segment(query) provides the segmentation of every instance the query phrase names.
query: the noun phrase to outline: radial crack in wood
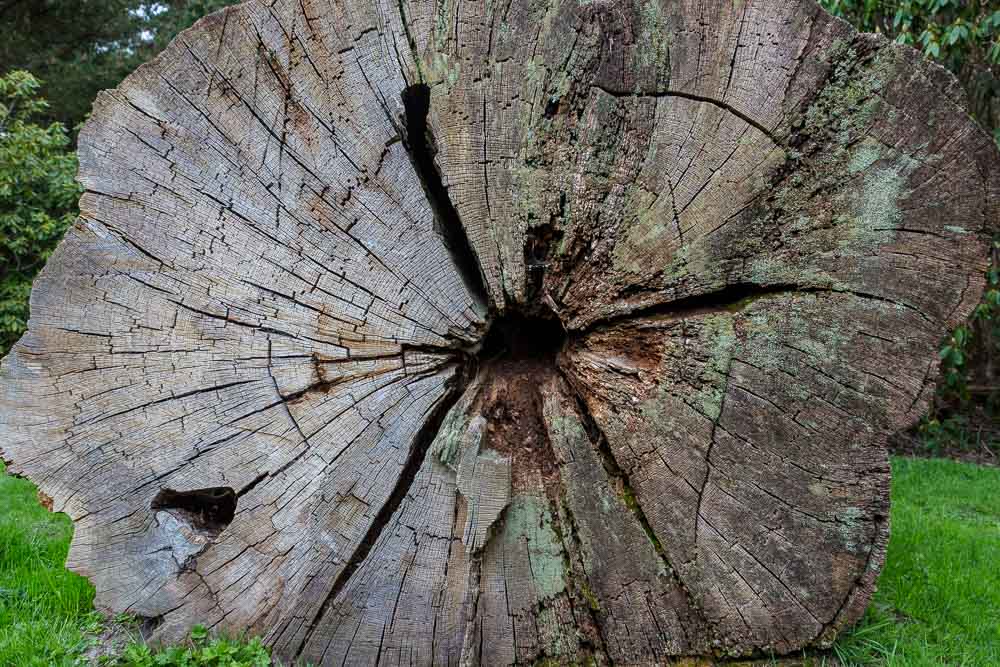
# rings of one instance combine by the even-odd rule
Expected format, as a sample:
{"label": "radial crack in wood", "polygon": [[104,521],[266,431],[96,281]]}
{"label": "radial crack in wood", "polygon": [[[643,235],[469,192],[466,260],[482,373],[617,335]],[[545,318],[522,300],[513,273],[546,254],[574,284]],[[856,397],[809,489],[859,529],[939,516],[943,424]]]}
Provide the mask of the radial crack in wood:
{"label": "radial crack in wood", "polygon": [[81,216],[35,282],[29,330],[0,367],[0,454],[76,524],[67,566],[92,579],[99,607],[144,616],[155,640],[176,640],[194,624],[262,635],[280,660],[325,664],[661,664],[677,657],[766,655],[825,645],[863,613],[883,562],[888,531],[887,435],[916,421],[934,389],[939,339],[980,300],[990,236],[1000,218],[1000,161],[991,140],[968,117],[955,79],[911,50],[853,30],[809,0],[461,3],[393,1],[252,0],[204,19],[98,102],[80,137]]}

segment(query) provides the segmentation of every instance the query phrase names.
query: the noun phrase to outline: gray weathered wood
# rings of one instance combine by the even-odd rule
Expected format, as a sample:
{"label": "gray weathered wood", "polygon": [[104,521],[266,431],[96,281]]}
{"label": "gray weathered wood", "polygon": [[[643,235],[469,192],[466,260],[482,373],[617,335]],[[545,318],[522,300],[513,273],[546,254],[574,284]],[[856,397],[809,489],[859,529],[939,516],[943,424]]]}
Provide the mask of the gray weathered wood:
{"label": "gray weathered wood", "polygon": [[[910,50],[855,31],[808,0],[549,2],[255,0],[205,18],[97,103],[80,139],[81,216],[34,285],[30,328],[0,370],[0,449],[15,473],[28,476],[76,526],[67,566],[95,582],[98,606],[148,617],[158,639],[176,639],[194,623],[262,634],[281,659],[331,664],[657,663],[674,656],[782,653],[825,644],[863,613],[883,562],[888,531],[887,435],[916,421],[934,388],[940,337],[969,314],[982,293],[988,239],[1000,212],[1000,162],[990,139],[968,118],[954,78]],[[429,99],[426,142],[420,105]]]}

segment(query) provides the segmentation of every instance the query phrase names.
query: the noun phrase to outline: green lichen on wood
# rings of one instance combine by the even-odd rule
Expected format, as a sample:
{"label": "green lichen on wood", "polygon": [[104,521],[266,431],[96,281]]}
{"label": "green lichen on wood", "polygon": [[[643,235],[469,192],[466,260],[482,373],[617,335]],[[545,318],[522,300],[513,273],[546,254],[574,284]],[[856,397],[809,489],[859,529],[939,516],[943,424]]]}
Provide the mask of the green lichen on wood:
{"label": "green lichen on wood", "polygon": [[558,595],[566,590],[566,574],[562,545],[558,534],[554,526],[554,517],[550,510],[546,499],[527,495],[517,495],[511,501],[506,510],[504,524],[501,538],[504,544],[513,548],[526,547],[530,558],[533,583],[539,598],[543,600]]}
{"label": "green lichen on wood", "polygon": [[612,252],[613,266],[617,271],[638,274],[648,271],[650,259],[670,248],[672,239],[678,235],[669,206],[669,194],[665,195],[667,199],[665,208],[661,197],[642,189],[633,189],[629,196],[628,210],[636,212],[627,225],[624,237],[616,243]]}
{"label": "green lichen on wood", "polygon": [[915,159],[879,144],[874,139],[866,138],[852,149],[848,167],[849,173],[856,174],[861,181],[859,190],[849,190],[843,196],[843,204],[849,215],[847,233],[840,243],[842,248],[860,251],[877,248],[891,241],[895,231],[902,223],[903,217],[899,204],[906,194],[909,178],[919,165]]}
{"label": "green lichen on wood", "polygon": [[692,257],[704,257],[706,253],[700,253],[692,250],[690,245],[681,245],[677,250],[673,252],[668,263],[664,268],[664,275],[668,280],[675,281],[679,281],[690,275],[695,274],[697,270],[696,263],[692,261]]}
{"label": "green lichen on wood", "polygon": [[461,67],[460,61],[452,59],[443,51],[435,50],[420,69],[421,79],[430,86],[441,84],[445,86],[445,93],[450,92],[459,79]]}
{"label": "green lichen on wood", "polygon": [[444,51],[446,43],[451,32],[450,28],[452,19],[451,15],[452,5],[451,0],[444,0],[437,4],[434,27],[433,40],[434,51]]}
{"label": "green lichen on wood", "polygon": [[565,622],[561,622],[560,611],[553,606],[543,605],[536,613],[538,627],[540,631],[538,639],[543,658],[549,664],[565,665],[570,664],[579,664],[580,638],[575,628],[568,627]]}
{"label": "green lichen on wood", "polygon": [[[654,67],[657,73],[662,72],[669,74],[669,42],[666,22],[660,2],[656,0],[647,0],[640,9],[640,31],[637,43],[637,54],[640,67]],[[663,86],[668,82],[664,81]]]}
{"label": "green lichen on wood", "polygon": [[846,144],[856,132],[865,128],[875,116],[880,103],[876,95],[883,84],[876,70],[859,71],[857,53],[852,48],[841,52],[835,46],[835,58],[839,60],[829,84],[823,88],[816,100],[806,111],[804,119],[804,131],[811,134],[818,132],[835,134],[840,144]]}
{"label": "green lichen on wood", "polygon": [[[759,368],[785,370],[789,351],[785,341],[794,340],[796,349],[824,363],[829,360],[848,358],[851,339],[845,335],[842,328],[819,323],[828,320],[829,315],[818,315],[830,311],[830,306],[821,302],[832,297],[823,293],[801,293],[793,295],[774,295],[769,299],[780,299],[785,302],[779,308],[763,299],[744,310],[740,328],[743,340],[739,349],[740,358]],[[786,389],[793,397],[805,400],[810,395],[790,384]]]}
{"label": "green lichen on wood", "polygon": [[650,426],[654,436],[670,439],[677,428],[682,428],[680,404],[685,404],[710,420],[715,421],[720,415],[729,370],[738,341],[735,328],[735,313],[725,312],[706,316],[687,322],[686,326],[694,348],[708,350],[709,358],[692,363],[685,372],[692,378],[679,388],[666,384],[660,385],[656,393],[638,404],[644,423]]}
{"label": "green lichen on wood", "polygon": [[727,378],[737,340],[734,327],[734,319],[731,314],[709,316],[704,319],[699,337],[704,340],[711,356],[703,371],[701,387],[694,394],[695,400],[700,407],[700,411],[714,421],[720,417],[723,399],[727,384]]}
{"label": "green lichen on wood", "polygon": [[621,477],[621,497],[625,505],[633,514],[659,557],[660,570],[659,574],[663,576],[669,576],[673,574],[667,563],[664,547],[647,520],[633,488],[625,479]]}
{"label": "green lichen on wood", "polygon": [[448,412],[432,445],[434,454],[440,462],[453,470],[456,469],[458,454],[469,446],[474,447],[478,451],[482,436],[482,429],[485,424],[484,418],[478,415],[470,419],[466,415],[463,404],[459,403]]}
{"label": "green lichen on wood", "polygon": [[[883,48],[868,56],[860,57],[856,50],[840,43],[830,50],[830,60],[836,63],[830,79],[796,125],[796,132],[826,145],[817,157],[829,164],[836,163],[843,168],[850,158],[845,152],[869,130],[879,114],[885,112],[881,93],[900,67],[899,56],[893,48]],[[867,148],[859,158],[877,158]]]}
{"label": "green lichen on wood", "polygon": [[543,223],[547,217],[543,212],[547,209],[546,200],[550,190],[549,179],[537,167],[528,165],[524,160],[518,160],[511,169],[511,178],[513,182],[514,190],[513,204],[516,211],[525,221],[525,227]]}
{"label": "green lichen on wood", "polygon": [[544,406],[544,411],[549,437],[552,441],[573,442],[584,441],[589,442],[589,437],[582,423],[574,414],[558,412],[556,408],[550,401],[545,401]]}
{"label": "green lichen on wood", "polygon": [[[762,229],[776,226],[784,242],[797,248],[801,255],[831,258],[843,255],[863,257],[892,241],[902,219],[899,204],[907,195],[908,181],[920,162],[880,142],[871,133],[880,117],[893,112],[885,106],[882,95],[889,82],[896,77],[902,62],[893,48],[881,48],[863,55],[847,43],[837,42],[826,54],[832,68],[829,80],[793,126],[785,161],[775,172],[772,200],[759,223]],[[781,283],[829,287],[834,281],[825,262],[775,260],[770,252],[748,255],[749,278],[760,284]]]}
{"label": "green lichen on wood", "polygon": [[590,587],[588,582],[582,578],[575,579],[576,586],[581,595],[586,601],[588,606],[592,611],[597,612],[601,611],[600,601],[594,592]]}
{"label": "green lichen on wood", "polygon": [[804,263],[800,265],[790,265],[786,260],[767,255],[758,255],[748,262],[747,275],[752,282],[761,285],[790,284],[797,284],[805,286],[824,286],[829,284],[831,279],[828,273]]}
{"label": "green lichen on wood", "polygon": [[867,540],[858,532],[864,527],[864,523],[865,512],[859,508],[853,507],[847,507],[839,513],[836,518],[838,523],[838,532],[847,550],[853,552],[862,552],[867,550]]}

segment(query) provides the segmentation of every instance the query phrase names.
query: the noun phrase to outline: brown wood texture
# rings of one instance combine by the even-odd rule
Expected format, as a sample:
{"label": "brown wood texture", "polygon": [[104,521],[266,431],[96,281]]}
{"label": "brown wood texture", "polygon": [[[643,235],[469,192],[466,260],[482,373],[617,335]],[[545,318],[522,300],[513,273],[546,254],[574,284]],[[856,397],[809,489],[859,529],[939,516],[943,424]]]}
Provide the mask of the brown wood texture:
{"label": "brown wood texture", "polygon": [[989,237],[1000,214],[1000,171],[995,146],[968,116],[954,78],[913,51],[855,31],[808,0],[551,0],[273,0],[255,0],[205,18],[98,102],[80,138],[81,215],[34,285],[30,329],[1,365],[0,447],[13,472],[29,477],[76,526],[67,566],[92,580],[100,607],[148,617],[156,639],[177,639],[194,623],[262,634],[281,660],[326,664],[655,664],[680,656],[746,656],[823,646],[864,612],[883,562],[888,532],[887,434],[912,424],[927,406],[937,373],[937,345],[981,298]]}

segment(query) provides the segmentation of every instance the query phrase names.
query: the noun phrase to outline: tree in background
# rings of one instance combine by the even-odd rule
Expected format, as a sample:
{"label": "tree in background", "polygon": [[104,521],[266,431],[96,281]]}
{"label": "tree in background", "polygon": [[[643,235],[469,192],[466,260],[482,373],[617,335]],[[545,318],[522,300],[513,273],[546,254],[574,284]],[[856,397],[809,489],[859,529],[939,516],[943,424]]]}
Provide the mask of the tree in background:
{"label": "tree in background", "polygon": [[168,11],[161,14],[160,22],[156,32],[156,47],[158,51],[163,49],[177,33],[191,26],[200,18],[230,5],[236,4],[241,0],[174,0],[161,6],[168,7]]}
{"label": "tree in background", "polygon": [[14,71],[0,79],[0,352],[5,352],[24,331],[28,314],[28,299],[32,280],[75,217],[80,188],[75,181],[76,157],[69,148],[69,138],[64,126],[56,121],[43,127],[32,120],[47,110],[47,104],[38,97],[40,82],[28,72]]}
{"label": "tree in background", "polygon": [[133,0],[0,0],[0,21],[4,26],[4,39],[0,41],[0,74],[21,68],[46,81],[41,94],[51,102],[39,115],[44,121],[58,121],[71,128],[84,119],[98,90],[116,86],[121,79],[148,55],[141,38],[142,18],[132,11],[139,3]]}
{"label": "tree in background", "polygon": [[58,121],[71,130],[84,120],[98,91],[115,87],[132,70],[155,55],[180,31],[194,23],[199,17],[235,2],[226,0],[0,0],[0,22],[4,27],[4,39],[0,41],[0,74],[19,69],[29,71],[44,82],[40,93],[50,104],[38,117],[45,122]]}

